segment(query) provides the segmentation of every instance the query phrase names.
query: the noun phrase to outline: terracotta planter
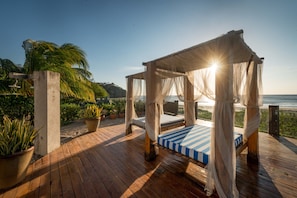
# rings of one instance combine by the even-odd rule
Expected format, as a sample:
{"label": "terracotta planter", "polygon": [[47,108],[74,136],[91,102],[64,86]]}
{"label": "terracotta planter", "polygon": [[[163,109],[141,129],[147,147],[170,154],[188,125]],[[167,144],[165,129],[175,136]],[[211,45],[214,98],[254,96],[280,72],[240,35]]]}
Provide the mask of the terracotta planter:
{"label": "terracotta planter", "polygon": [[24,151],[11,155],[3,157],[0,157],[0,189],[6,189],[14,186],[19,183],[26,177],[26,173],[31,160],[34,152],[34,147],[32,147],[25,151]]}
{"label": "terracotta planter", "polygon": [[125,113],[119,113],[119,118],[124,118],[125,117]]}
{"label": "terracotta planter", "polygon": [[110,114],[109,117],[111,119],[116,119],[117,118],[117,114]]}
{"label": "terracotta planter", "polygon": [[100,119],[85,119],[85,122],[87,126],[88,132],[92,132],[96,131],[100,123]]}

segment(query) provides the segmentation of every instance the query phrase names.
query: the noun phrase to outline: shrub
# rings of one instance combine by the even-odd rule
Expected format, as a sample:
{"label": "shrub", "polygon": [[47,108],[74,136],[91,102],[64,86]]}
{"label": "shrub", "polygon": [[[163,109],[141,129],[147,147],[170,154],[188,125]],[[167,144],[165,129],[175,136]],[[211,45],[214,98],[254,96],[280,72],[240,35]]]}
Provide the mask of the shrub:
{"label": "shrub", "polygon": [[198,109],[198,119],[207,120],[209,120],[210,121],[212,117],[212,113],[206,110]]}
{"label": "shrub", "polygon": [[22,119],[23,116],[26,115],[32,115],[31,120],[33,120],[34,110],[34,99],[33,97],[18,95],[4,95],[0,96],[0,122],[2,122],[3,116],[6,115],[11,118],[15,118]]}
{"label": "shrub", "polygon": [[115,111],[116,111],[116,109],[115,104],[111,102],[112,103],[105,103],[100,106],[103,108],[103,112],[105,113],[102,113],[106,116],[109,116],[110,114],[111,113]]}
{"label": "shrub", "polygon": [[61,121],[61,125],[65,125],[70,123],[79,118],[80,118],[80,106],[76,104],[70,103],[64,103],[66,104],[61,104],[60,109]]}

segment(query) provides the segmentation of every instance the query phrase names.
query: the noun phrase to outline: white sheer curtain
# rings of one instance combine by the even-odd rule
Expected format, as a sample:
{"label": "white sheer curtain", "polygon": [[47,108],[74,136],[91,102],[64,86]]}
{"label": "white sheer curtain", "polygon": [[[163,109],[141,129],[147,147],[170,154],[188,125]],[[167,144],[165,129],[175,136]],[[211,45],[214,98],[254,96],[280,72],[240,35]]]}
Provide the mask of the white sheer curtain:
{"label": "white sheer curtain", "polygon": [[[132,128],[131,127],[132,119],[136,118],[138,117],[135,110],[135,102],[144,100],[145,103],[145,80],[140,78],[134,78],[130,76],[130,77],[127,78],[127,88],[128,88],[132,89],[133,90],[129,90],[127,89],[126,104],[126,116],[125,120],[126,128],[126,134],[131,133]],[[132,83],[132,85],[129,85],[129,83]],[[132,93],[128,93],[131,92],[132,91]]]}
{"label": "white sheer curtain", "polygon": [[[255,65],[254,61],[246,68],[245,74],[246,72],[246,80],[244,85],[243,83],[243,90],[241,102],[242,105],[246,106],[246,109],[252,109],[253,113],[253,116],[248,119],[247,118],[247,110],[245,111],[244,128],[244,139],[247,140],[247,138],[251,136],[254,131],[259,128],[260,120],[260,114],[259,107],[263,105],[262,100],[263,96],[262,89],[262,76],[263,64],[259,64]],[[255,93],[251,93],[251,89],[257,90],[256,91]]]}

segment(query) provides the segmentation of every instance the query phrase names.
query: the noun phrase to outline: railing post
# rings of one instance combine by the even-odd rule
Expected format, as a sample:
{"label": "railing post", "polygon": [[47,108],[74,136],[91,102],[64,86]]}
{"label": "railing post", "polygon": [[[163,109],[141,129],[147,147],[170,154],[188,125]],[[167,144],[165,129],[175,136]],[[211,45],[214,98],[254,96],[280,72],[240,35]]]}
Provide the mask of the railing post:
{"label": "railing post", "polygon": [[275,105],[269,105],[269,134],[275,136],[279,136],[279,106]]}

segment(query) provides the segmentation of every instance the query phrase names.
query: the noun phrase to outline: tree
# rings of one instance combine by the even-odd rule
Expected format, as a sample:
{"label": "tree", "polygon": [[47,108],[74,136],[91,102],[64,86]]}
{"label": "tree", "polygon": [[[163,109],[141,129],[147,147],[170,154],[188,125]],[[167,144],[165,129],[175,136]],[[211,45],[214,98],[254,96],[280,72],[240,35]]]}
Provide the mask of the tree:
{"label": "tree", "polygon": [[[32,86],[27,82],[25,82],[21,80],[17,80],[9,78],[9,73],[14,72],[18,72],[16,73],[23,72],[23,69],[14,64],[11,60],[7,59],[1,59],[0,57],[0,93],[5,95],[14,94],[21,94],[26,96],[27,95],[32,95],[33,93],[34,92],[28,88]],[[16,88],[19,84],[20,86],[21,84],[20,89]],[[15,87],[14,86],[12,85],[15,85]]]}
{"label": "tree", "polygon": [[10,91],[9,86],[10,85],[15,82],[13,80],[9,80],[8,76],[10,72],[15,72],[19,71],[17,66],[11,61],[8,59],[0,59],[0,87],[1,93],[9,92]]}
{"label": "tree", "polygon": [[92,88],[95,94],[95,98],[99,98],[106,97],[109,95],[108,93],[100,84],[92,82]]}
{"label": "tree", "polygon": [[95,94],[92,88],[92,84],[91,79],[92,75],[90,71],[89,72],[89,67],[84,51],[77,46],[69,43],[64,44],[60,46],[54,43],[43,41],[34,41],[29,39],[23,42],[23,47],[25,50],[26,58],[24,66],[24,69],[27,74],[31,74],[35,71],[44,71],[46,70],[60,73],[61,85],[61,92],[62,96],[67,97],[73,97],[91,101],[95,101]]}

